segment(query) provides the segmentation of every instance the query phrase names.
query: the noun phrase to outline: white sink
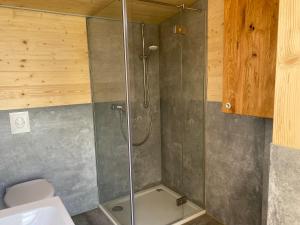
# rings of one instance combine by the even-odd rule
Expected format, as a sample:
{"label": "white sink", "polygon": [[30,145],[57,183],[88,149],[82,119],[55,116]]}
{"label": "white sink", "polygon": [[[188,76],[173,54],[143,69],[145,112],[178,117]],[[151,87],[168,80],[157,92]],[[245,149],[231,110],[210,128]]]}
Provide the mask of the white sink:
{"label": "white sink", "polygon": [[11,208],[0,210],[0,225],[74,225],[73,221],[68,213],[59,197],[51,198],[35,202],[18,206]]}

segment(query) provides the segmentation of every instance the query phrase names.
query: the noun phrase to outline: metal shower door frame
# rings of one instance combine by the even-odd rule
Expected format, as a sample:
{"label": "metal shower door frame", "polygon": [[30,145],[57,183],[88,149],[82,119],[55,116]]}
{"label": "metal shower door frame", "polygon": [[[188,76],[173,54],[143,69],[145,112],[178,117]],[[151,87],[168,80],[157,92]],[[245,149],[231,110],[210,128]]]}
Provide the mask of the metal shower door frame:
{"label": "metal shower door frame", "polygon": [[[127,0],[121,0],[122,4],[122,12],[123,34],[124,55],[125,75],[125,82],[126,108],[126,112],[128,140],[127,145],[128,143],[128,151],[129,171],[130,193],[130,207],[131,205],[130,211],[131,225],[136,225],[135,218],[135,201],[134,199],[135,195],[134,191],[133,168],[133,146],[131,124],[131,110],[130,101],[131,97],[130,92],[130,88],[129,65],[129,52],[128,23],[127,4]],[[193,8],[187,7],[184,4],[180,5],[174,5],[168,4],[169,6],[175,7],[182,11],[186,10],[189,11],[205,12],[206,26],[207,26],[207,14],[207,10]],[[206,99],[207,77],[207,71],[205,71],[205,75],[204,90],[204,99]],[[161,2],[153,0],[139,0],[155,4],[161,4]],[[207,54],[205,60],[207,65]],[[205,45],[207,49],[207,39]],[[205,203],[205,195],[204,197],[204,205]],[[205,149],[204,154],[205,156]],[[207,33],[207,27],[206,28]],[[182,48],[181,51],[182,53]]]}
{"label": "metal shower door frame", "polygon": [[128,34],[128,25],[127,4],[127,0],[122,0],[122,8],[123,36],[124,54],[125,76],[125,83],[126,107],[127,123],[128,143],[127,141],[128,147],[128,151],[129,171],[130,193],[130,203],[131,209],[130,211],[131,225],[135,225],[135,211],[134,194],[133,167],[132,157],[133,151],[132,139],[131,124],[131,117],[130,96],[130,90],[129,69],[129,55]]}

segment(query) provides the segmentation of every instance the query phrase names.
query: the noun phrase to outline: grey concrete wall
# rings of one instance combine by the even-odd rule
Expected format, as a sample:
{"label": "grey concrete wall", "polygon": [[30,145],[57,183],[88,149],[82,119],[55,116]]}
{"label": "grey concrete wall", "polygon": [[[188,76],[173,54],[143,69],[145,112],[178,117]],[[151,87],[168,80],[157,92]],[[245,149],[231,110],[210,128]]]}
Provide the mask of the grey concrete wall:
{"label": "grey concrete wall", "polygon": [[[150,56],[148,65],[149,81],[150,106],[148,110],[143,108],[143,76],[142,63],[140,56],[142,52],[142,48],[140,24],[132,23],[129,26],[130,71],[132,118],[133,126],[132,133],[134,142],[139,142],[144,139],[151,117],[152,119],[152,130],[148,141],[140,147],[134,147],[133,156],[134,185],[136,191],[158,184],[161,180],[161,150],[159,88],[159,51],[155,52]],[[111,104],[119,102],[112,99],[96,103],[95,108],[96,137],[97,145],[96,153],[98,160],[98,181],[99,185],[100,201],[103,202],[128,194],[129,190],[128,169],[128,157],[126,140],[124,139],[120,130],[120,120],[118,112],[111,111]],[[123,51],[122,40],[122,24],[117,21],[98,19],[89,19],[89,33],[90,53],[92,56],[92,79],[98,81],[103,79],[107,81],[112,90],[118,88],[117,84],[123,82],[114,78],[110,84],[109,79],[122,71],[123,65],[123,60],[122,55],[115,55],[114,50]],[[146,46],[159,44],[158,36],[159,38],[158,26],[146,24],[145,29]],[[108,59],[113,55],[114,60],[105,60],[101,54],[103,51],[103,47],[100,43],[106,43],[105,50]],[[107,44],[107,35],[112,35],[108,32],[113,32],[114,38]],[[93,93],[98,92],[98,83],[94,82]],[[124,119],[124,132],[126,133],[126,125]],[[98,31],[104,30],[107,32],[95,32]],[[107,28],[112,26],[112,30]],[[124,118],[127,116],[123,114]]]}
{"label": "grey concrete wall", "polygon": [[57,107],[32,109],[29,110],[31,133],[18,134],[12,135],[10,131],[9,115],[9,111],[0,111],[0,183],[0,208],[4,207],[2,199],[5,191],[5,187],[21,182],[38,178],[45,178],[55,186],[56,195],[61,197],[66,207],[72,215],[92,209],[96,207],[98,203],[96,176],[96,169],[94,145],[92,110],[91,105],[79,105],[75,106]]}
{"label": "grey concrete wall", "polygon": [[267,219],[268,199],[269,179],[270,154],[270,149],[272,141],[273,129],[273,120],[269,119],[266,119],[265,124],[265,140],[264,155],[263,174],[263,191],[262,196],[263,194],[262,207],[262,225],[266,225],[267,223]]}
{"label": "grey concrete wall", "polygon": [[221,112],[221,103],[208,102],[206,112],[206,206],[207,212],[226,225],[261,225],[262,203],[263,169],[265,141],[265,120],[259,118],[225,114]]}
{"label": "grey concrete wall", "polygon": [[[160,26],[160,76],[161,110],[162,142],[162,172],[163,184],[187,197],[202,206],[204,205],[204,100],[205,66],[205,13],[185,11],[182,16],[178,15],[164,22]],[[173,26],[182,24],[186,29],[186,35],[173,34]]]}
{"label": "grey concrete wall", "polygon": [[290,148],[272,145],[271,149],[270,162],[269,188],[268,207],[268,216],[267,225],[298,225],[300,222],[300,156],[300,149],[290,149]]}

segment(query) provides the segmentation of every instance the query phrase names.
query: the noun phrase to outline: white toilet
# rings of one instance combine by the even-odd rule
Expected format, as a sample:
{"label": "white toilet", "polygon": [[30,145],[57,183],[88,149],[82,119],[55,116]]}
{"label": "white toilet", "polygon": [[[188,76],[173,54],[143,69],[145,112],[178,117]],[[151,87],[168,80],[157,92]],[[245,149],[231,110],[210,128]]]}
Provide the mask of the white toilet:
{"label": "white toilet", "polygon": [[5,193],[4,201],[7,207],[12,207],[24,204],[41,200],[53,197],[55,192],[54,189],[53,185],[48,182],[47,180],[43,179],[36,179],[38,180],[34,180],[14,185],[6,190],[6,195]]}

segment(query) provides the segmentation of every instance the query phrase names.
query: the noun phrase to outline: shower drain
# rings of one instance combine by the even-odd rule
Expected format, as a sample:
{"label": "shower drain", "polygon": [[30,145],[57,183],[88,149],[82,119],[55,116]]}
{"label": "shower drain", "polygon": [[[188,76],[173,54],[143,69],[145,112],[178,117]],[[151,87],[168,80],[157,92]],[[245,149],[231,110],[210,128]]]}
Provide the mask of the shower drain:
{"label": "shower drain", "polygon": [[117,212],[123,211],[123,207],[121,206],[114,206],[112,209],[112,211]]}

